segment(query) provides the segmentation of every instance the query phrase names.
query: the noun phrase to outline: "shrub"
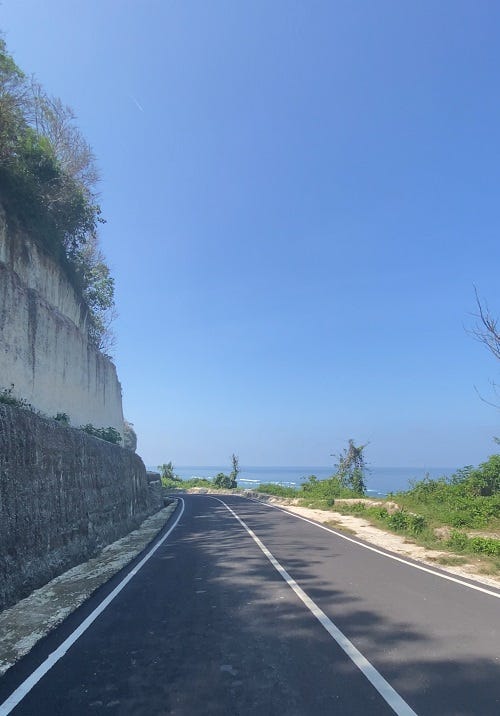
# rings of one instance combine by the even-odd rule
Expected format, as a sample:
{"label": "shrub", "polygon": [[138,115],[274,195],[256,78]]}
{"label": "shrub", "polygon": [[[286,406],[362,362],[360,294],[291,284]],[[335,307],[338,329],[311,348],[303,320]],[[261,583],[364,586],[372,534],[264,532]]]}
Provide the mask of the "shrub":
{"label": "shrub", "polygon": [[358,514],[366,512],[366,505],[362,502],[355,502],[349,505],[349,511],[355,514]]}
{"label": "shrub", "polygon": [[232,477],[221,472],[216,475],[213,481],[213,484],[215,487],[227,489],[232,489],[236,486]]}
{"label": "shrub", "polygon": [[268,494],[281,497],[295,497],[298,495],[298,491],[294,488],[284,486],[271,483],[261,484],[256,490],[256,491],[264,494]]}
{"label": "shrub", "polygon": [[164,464],[158,466],[162,480],[171,480],[181,482],[181,478],[174,473],[175,468],[173,464],[170,460],[168,463]]}
{"label": "shrub", "polygon": [[492,556],[500,556],[500,540],[478,536],[478,537],[469,538],[468,543],[471,550],[476,553],[483,553]]}
{"label": "shrub", "polygon": [[500,540],[496,539],[478,536],[469,538],[466,534],[458,531],[453,531],[447,543],[447,545],[454,550],[464,552],[480,553],[495,557],[500,556]]}
{"label": "shrub", "polygon": [[452,549],[458,551],[465,551],[468,545],[469,539],[465,533],[454,530],[447,541],[447,545]]}
{"label": "shrub", "polygon": [[387,525],[392,529],[396,531],[407,531],[409,524],[409,515],[405,511],[401,510],[394,513],[387,518]]}
{"label": "shrub", "polygon": [[197,477],[186,480],[181,480],[181,486],[186,488],[193,487],[211,487],[213,486],[212,482],[208,479],[204,478],[195,478]]}
{"label": "shrub", "polygon": [[170,460],[168,463],[157,466],[160,472],[162,485],[168,488],[176,488],[181,486],[182,482],[181,478],[173,472],[175,469],[173,464]]}
{"label": "shrub", "polygon": [[409,515],[408,520],[408,528],[407,526],[408,531],[414,534],[420,534],[424,531],[427,526],[426,520],[423,516],[419,515]]}
{"label": "shrub", "polygon": [[80,427],[80,429],[90,435],[114,444],[119,444],[122,439],[120,433],[114,428],[110,426],[106,428],[97,428],[90,423]]}
{"label": "shrub", "polygon": [[70,424],[70,419],[68,414],[63,412],[59,412],[54,416],[54,420],[62,424],[62,425],[69,426]]}
{"label": "shrub", "polygon": [[481,464],[478,469],[472,471],[467,481],[468,487],[472,494],[484,496],[490,496],[500,492],[500,455],[491,455],[487,461]]}
{"label": "shrub", "polygon": [[1,403],[24,409],[29,410],[36,412],[33,407],[28,401],[23,398],[17,398],[14,394],[14,384],[11,384],[9,388],[4,388],[0,390],[0,403]]}

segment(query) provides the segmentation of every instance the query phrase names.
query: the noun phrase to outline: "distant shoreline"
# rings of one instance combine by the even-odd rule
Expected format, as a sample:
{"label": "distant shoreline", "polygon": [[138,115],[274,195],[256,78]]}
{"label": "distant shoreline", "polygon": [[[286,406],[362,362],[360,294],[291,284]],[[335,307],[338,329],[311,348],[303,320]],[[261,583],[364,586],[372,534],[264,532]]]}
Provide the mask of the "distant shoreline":
{"label": "distant shoreline", "polygon": [[[242,487],[255,487],[261,484],[277,484],[289,487],[298,487],[312,474],[316,475],[319,480],[327,479],[333,475],[335,471],[334,465],[328,466],[242,466],[237,480]],[[367,474],[367,491],[369,495],[384,496],[390,493],[404,491],[409,489],[411,480],[422,480],[427,473],[433,478],[444,476],[449,476],[455,472],[457,468],[449,467],[379,467],[369,466]],[[200,466],[180,466],[174,464],[174,472],[185,481],[194,478],[212,479],[218,472],[230,472],[230,465]],[[157,467],[149,468],[157,471]]]}

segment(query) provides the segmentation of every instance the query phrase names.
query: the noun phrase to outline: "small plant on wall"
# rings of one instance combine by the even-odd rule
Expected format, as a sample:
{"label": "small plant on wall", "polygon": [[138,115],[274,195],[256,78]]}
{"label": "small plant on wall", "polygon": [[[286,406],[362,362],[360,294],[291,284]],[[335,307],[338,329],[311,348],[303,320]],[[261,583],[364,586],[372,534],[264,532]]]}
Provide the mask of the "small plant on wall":
{"label": "small plant on wall", "polygon": [[14,384],[11,384],[9,388],[4,388],[0,389],[0,403],[6,404],[11,406],[34,411],[33,407],[28,401],[23,398],[17,398],[14,394]]}
{"label": "small plant on wall", "polygon": [[114,428],[110,426],[106,428],[97,428],[89,423],[90,424],[82,425],[80,429],[90,435],[114,444],[120,444],[122,440],[120,433]]}

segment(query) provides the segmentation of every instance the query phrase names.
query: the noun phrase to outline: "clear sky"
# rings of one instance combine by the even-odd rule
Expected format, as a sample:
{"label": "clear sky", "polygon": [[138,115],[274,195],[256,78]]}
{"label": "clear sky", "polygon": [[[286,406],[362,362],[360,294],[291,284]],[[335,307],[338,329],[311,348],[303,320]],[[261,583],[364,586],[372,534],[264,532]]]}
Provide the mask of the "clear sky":
{"label": "clear sky", "polygon": [[474,388],[491,398],[490,380],[498,379],[498,362],[464,330],[473,322],[475,284],[494,312],[500,313],[498,270],[500,255],[500,3],[487,0],[246,1],[2,0],[0,26],[17,63],[75,110],[80,128],[95,150],[102,174],[103,248],[116,280],[116,363],[123,390],[125,416],[134,423],[145,463],[224,464],[234,451],[243,465],[327,465],[349,438],[370,443],[366,456],[373,465],[450,466],[481,462],[496,449],[491,436],[500,434],[499,412],[480,400]]}

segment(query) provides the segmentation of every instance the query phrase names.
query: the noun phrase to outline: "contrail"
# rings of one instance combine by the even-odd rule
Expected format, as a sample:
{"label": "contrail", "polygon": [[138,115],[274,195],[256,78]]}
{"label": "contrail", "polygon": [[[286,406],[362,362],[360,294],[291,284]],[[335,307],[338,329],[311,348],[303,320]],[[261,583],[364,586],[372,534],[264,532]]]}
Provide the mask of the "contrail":
{"label": "contrail", "polygon": [[144,112],[144,110],[140,103],[137,100],[133,95],[129,94],[129,97],[134,103],[141,112]]}

